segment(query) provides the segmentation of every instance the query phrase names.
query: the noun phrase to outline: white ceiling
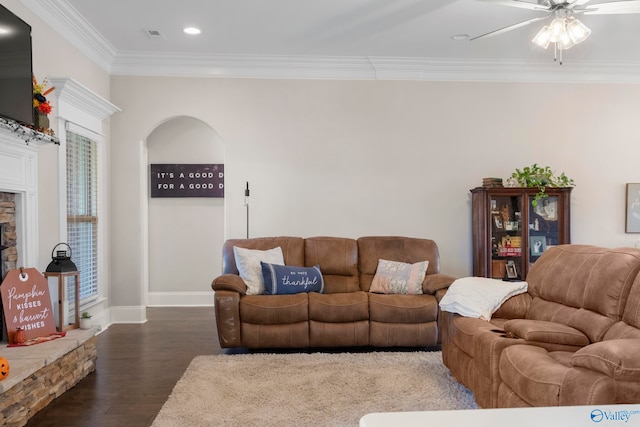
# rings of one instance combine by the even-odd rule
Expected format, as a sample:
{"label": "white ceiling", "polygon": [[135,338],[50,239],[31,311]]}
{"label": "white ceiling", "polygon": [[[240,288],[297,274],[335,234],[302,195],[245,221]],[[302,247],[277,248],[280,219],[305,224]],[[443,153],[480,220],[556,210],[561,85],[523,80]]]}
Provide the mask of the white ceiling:
{"label": "white ceiling", "polygon": [[[100,1],[78,0],[20,0],[111,74],[240,76],[251,77],[399,79],[575,81],[605,81],[640,82],[640,14],[620,15],[583,15],[579,18],[594,31],[589,39],[564,53],[564,65],[554,64],[552,47],[546,51],[532,44],[531,40],[544,22],[539,22],[501,35],[474,41],[454,41],[451,36],[465,33],[473,37],[544,13],[472,0],[389,0],[118,0]],[[182,28],[189,25],[203,29],[200,37],[182,34]],[[150,38],[145,30],[158,30],[164,37]]]}

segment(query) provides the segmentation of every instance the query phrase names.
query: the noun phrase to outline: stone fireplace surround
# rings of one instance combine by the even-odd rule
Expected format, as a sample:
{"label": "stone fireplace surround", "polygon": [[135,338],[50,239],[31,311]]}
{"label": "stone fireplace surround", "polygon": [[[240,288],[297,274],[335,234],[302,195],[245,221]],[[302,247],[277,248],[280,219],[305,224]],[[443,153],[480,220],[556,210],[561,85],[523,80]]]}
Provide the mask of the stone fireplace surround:
{"label": "stone fireplace surround", "polygon": [[[15,210],[15,193],[0,192],[0,281],[4,278],[5,272],[11,269],[15,269],[17,265],[16,231]],[[2,323],[0,318],[0,324]]]}

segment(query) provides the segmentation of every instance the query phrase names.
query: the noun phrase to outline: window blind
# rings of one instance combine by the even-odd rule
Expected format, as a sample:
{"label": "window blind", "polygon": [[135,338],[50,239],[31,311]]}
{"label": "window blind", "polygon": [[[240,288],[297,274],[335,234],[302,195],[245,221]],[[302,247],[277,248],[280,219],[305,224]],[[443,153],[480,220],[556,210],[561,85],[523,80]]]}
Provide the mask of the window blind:
{"label": "window blind", "polygon": [[[67,241],[72,251],[72,259],[80,273],[80,303],[97,296],[98,291],[98,158],[97,142],[77,133],[67,130],[66,135],[67,210]],[[69,290],[68,294],[70,302],[74,300],[74,293]]]}

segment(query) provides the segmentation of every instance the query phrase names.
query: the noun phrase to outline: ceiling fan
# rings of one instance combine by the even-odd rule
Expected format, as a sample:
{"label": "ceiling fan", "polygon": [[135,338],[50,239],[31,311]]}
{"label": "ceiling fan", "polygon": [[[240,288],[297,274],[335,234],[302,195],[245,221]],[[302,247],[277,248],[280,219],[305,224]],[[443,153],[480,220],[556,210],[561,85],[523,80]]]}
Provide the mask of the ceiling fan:
{"label": "ceiling fan", "polygon": [[562,64],[562,51],[582,42],[589,37],[592,31],[574,16],[581,14],[588,15],[623,14],[640,13],[640,0],[631,0],[615,1],[592,4],[588,4],[591,0],[538,0],[534,2],[522,0],[477,0],[484,2],[526,9],[544,13],[544,15],[520,22],[471,38],[471,41],[502,34],[512,30],[532,24],[539,21],[550,20],[549,24],[544,26],[537,34],[532,41],[537,45],[545,49],[553,42],[554,48],[554,60]]}

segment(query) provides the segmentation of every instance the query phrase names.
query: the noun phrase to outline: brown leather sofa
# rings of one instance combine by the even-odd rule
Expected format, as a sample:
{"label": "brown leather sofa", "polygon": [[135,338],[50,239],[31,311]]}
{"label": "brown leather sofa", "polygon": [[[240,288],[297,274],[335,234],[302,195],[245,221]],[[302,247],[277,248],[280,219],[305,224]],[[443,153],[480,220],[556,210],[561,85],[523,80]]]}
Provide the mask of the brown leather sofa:
{"label": "brown leather sofa", "polygon": [[506,301],[489,322],[445,312],[440,317],[443,361],[457,379],[473,391],[478,405],[485,408],[506,407],[628,404],[640,402],[640,250],[628,248],[611,249],[582,245],[563,245],[549,248],[533,266],[527,277],[528,291]]}
{"label": "brown leather sofa", "polygon": [[[271,237],[227,240],[223,246],[223,274],[213,280],[212,287],[215,292],[215,311],[219,341],[222,348],[242,347],[251,349],[264,348],[303,348],[368,346],[383,347],[425,347],[437,345],[439,341],[437,324],[438,310],[437,292],[440,297],[454,278],[440,273],[439,252],[435,242],[427,239],[399,237],[364,237],[357,239],[330,237]],[[246,295],[246,285],[239,275],[233,252],[233,246],[263,250],[281,247],[286,265],[301,266],[320,265],[325,285],[325,293],[302,293],[290,295]],[[422,285],[423,295],[404,295],[376,294],[368,292],[380,259],[412,263],[429,260],[428,270]]]}

